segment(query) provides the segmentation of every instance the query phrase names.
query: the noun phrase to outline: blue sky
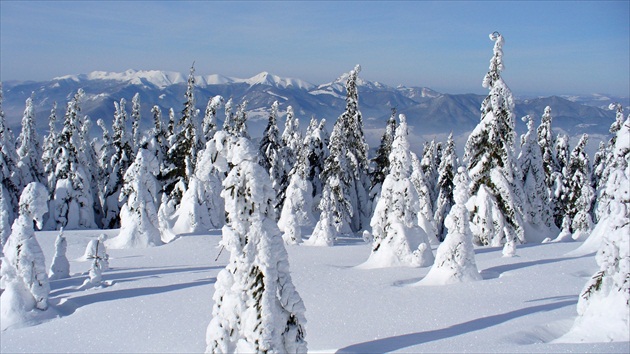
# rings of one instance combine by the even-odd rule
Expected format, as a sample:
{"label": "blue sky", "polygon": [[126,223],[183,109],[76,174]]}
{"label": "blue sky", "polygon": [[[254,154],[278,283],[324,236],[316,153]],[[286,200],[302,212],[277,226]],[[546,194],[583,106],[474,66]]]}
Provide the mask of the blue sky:
{"label": "blue sky", "polygon": [[393,85],[424,86],[448,93],[487,92],[480,86],[493,50],[488,34],[499,30],[504,36],[505,80],[515,94],[583,94],[596,92],[630,96],[630,1],[512,1],[380,2],[376,1],[330,2],[249,1],[237,2],[101,1],[97,2],[63,1],[0,1],[0,80],[47,80],[60,75],[85,73],[96,70],[112,71],[161,69],[186,73],[194,60],[197,74],[219,74],[244,78],[266,71],[282,76],[300,78],[315,84],[326,83],[361,63],[363,78]]}

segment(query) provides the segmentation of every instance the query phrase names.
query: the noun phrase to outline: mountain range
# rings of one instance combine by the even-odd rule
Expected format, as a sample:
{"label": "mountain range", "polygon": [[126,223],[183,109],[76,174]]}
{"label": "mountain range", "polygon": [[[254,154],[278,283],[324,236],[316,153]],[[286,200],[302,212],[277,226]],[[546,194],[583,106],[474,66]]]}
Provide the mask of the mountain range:
{"label": "mountain range", "polygon": [[[182,109],[188,76],[177,72],[129,70],[120,73],[97,71],[86,74],[61,76],[48,81],[3,81],[3,108],[9,125],[15,132],[19,132],[25,99],[33,95],[38,130],[47,131],[48,117],[54,101],[58,102],[57,117],[63,117],[66,102],[80,87],[87,93],[81,109],[94,121],[101,118],[109,125],[113,119],[114,102],[124,98],[128,101],[127,112],[131,109],[130,100],[138,92],[142,106],[142,127],[149,127],[152,121],[150,110],[153,105],[161,106],[164,119],[168,118],[168,109],[173,108],[177,116]],[[359,106],[363,116],[369,146],[376,146],[392,108],[407,115],[413,141],[419,143],[432,137],[443,139],[452,131],[461,143],[480,120],[480,105],[486,95],[441,93],[426,87],[394,87],[360,78],[358,82],[359,90]],[[248,100],[248,126],[252,137],[260,136],[266,124],[269,109],[275,100],[279,101],[281,114],[285,112],[288,105],[292,106],[304,130],[311,117],[326,118],[330,129],[345,107],[345,85],[347,73],[328,83],[317,85],[298,79],[278,77],[265,71],[250,78],[242,79],[219,75],[195,76],[195,97],[202,116],[209,98],[220,95],[226,99],[233,98],[235,104]],[[526,115],[533,116],[537,125],[546,106],[552,106],[553,126],[558,131],[574,136],[583,134],[606,135],[616,113],[606,108],[613,101],[629,106],[628,98],[595,94],[582,96],[563,95],[547,97],[516,97],[515,112],[517,118],[517,131],[521,134],[526,128],[520,118]],[[100,130],[94,123],[92,129],[93,135],[100,135]],[[222,120],[224,114],[220,111],[218,119]],[[283,120],[279,124],[283,130]]]}

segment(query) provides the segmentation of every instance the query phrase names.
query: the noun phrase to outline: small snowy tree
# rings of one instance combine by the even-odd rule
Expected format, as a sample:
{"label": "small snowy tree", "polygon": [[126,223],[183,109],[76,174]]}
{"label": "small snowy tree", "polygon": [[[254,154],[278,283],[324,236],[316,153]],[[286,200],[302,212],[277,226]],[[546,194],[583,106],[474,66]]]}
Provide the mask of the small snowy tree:
{"label": "small snowy tree", "polygon": [[418,226],[418,215],[420,211],[420,200],[412,179],[412,155],[407,137],[408,131],[405,115],[399,115],[400,123],[397,127],[389,158],[390,164],[390,170],[383,183],[381,193],[371,222],[373,241],[372,251],[370,256],[364,264],[365,267],[415,266],[427,266],[432,264],[434,260],[427,234]]}
{"label": "small snowy tree", "polygon": [[438,170],[438,179],[437,184],[438,192],[438,196],[435,207],[434,220],[436,228],[436,235],[440,241],[443,241],[446,235],[446,230],[444,225],[444,221],[454,203],[454,199],[453,195],[454,185],[453,181],[458,167],[458,162],[457,153],[455,149],[455,145],[452,132],[448,138]]}
{"label": "small snowy tree", "polygon": [[33,97],[26,99],[26,106],[22,120],[22,130],[17,141],[17,153],[18,157],[17,166],[21,179],[20,188],[22,188],[31,182],[45,183],[43,167],[41,161],[42,151],[37,133],[35,129],[35,115],[33,105]]}
{"label": "small snowy tree", "polygon": [[43,216],[47,211],[48,192],[45,186],[36,182],[31,182],[24,189],[21,195],[19,205],[19,215],[12,227],[12,232],[3,250],[4,258],[2,263],[0,287],[5,289],[0,298],[0,307],[2,330],[23,320],[28,312],[35,309],[44,310],[48,309],[48,299],[50,291],[49,281],[46,272],[44,256],[35,236],[34,222],[41,229],[43,222]]}
{"label": "small snowy tree", "polygon": [[157,215],[158,201],[156,176],[159,171],[157,159],[147,149],[141,148],[138,153],[134,162],[125,173],[123,186],[120,197],[126,201],[121,210],[121,228],[118,237],[110,241],[110,247],[117,248],[144,248],[162,244]]}
{"label": "small snowy tree", "polygon": [[593,225],[592,220],[592,209],[595,196],[595,192],[592,186],[591,168],[588,156],[585,150],[588,139],[588,135],[584,133],[580,140],[571,153],[568,166],[567,197],[567,204],[565,214],[569,216],[572,220],[571,229],[575,239],[582,240],[586,238],[592,229]]}
{"label": "small snowy tree", "polygon": [[412,170],[411,179],[419,198],[420,209],[418,213],[418,224],[425,232],[431,244],[439,244],[435,222],[433,216],[433,211],[429,184],[426,180],[428,176],[423,173],[421,162],[415,154],[411,154],[411,162]]}
{"label": "small snowy tree", "polygon": [[519,240],[524,243],[524,232],[518,204],[519,189],[513,147],[515,131],[514,124],[514,104],[512,94],[500,75],[503,68],[503,37],[496,32],[489,36],[495,43],[489,69],[483,81],[483,86],[489,89],[489,95],[484,99],[481,109],[481,121],[470,135],[465,148],[465,159],[471,179],[471,199],[468,205],[471,215],[474,242],[480,245],[500,246],[505,243],[511,248]]}
{"label": "small snowy tree", "polygon": [[230,251],[230,260],[226,268],[219,273],[215,285],[213,317],[207,329],[206,340],[208,353],[250,353],[257,352],[306,353],[304,305],[291,280],[287,253],[275,221],[273,201],[275,194],[267,174],[257,162],[257,150],[247,138],[238,138],[228,151],[227,160],[234,166],[225,180],[223,194],[229,223],[223,227],[222,245]]}
{"label": "small snowy tree", "polygon": [[313,117],[305,134],[302,151],[308,159],[309,169],[307,174],[307,178],[312,185],[314,213],[317,213],[319,203],[323,190],[323,183],[320,177],[322,171],[326,160],[328,156],[328,151],[329,135],[326,129],[324,118],[320,123]]}
{"label": "small snowy tree", "polygon": [[307,178],[307,174],[310,168],[306,154],[302,153],[299,159],[295,165],[290,175],[290,182],[286,190],[286,196],[278,223],[279,229],[284,232],[283,237],[284,241],[289,244],[297,244],[302,242],[301,231],[301,226],[311,226],[314,222],[312,214],[312,186]]}
{"label": "small snowy tree", "polygon": [[372,201],[372,205],[376,205],[377,201],[376,199],[380,193],[381,188],[386,176],[389,172],[389,156],[394,138],[396,127],[396,121],[395,117],[396,113],[396,109],[392,107],[392,113],[386,124],[385,131],[382,136],[380,145],[376,152],[376,156],[371,160],[370,173],[371,184],[370,195],[370,200]]}
{"label": "small snowy tree", "polygon": [[468,186],[469,182],[467,172],[464,167],[459,167],[458,172],[455,178],[454,200],[455,202],[445,220],[445,225],[448,230],[447,236],[437,249],[435,261],[427,276],[419,283],[425,285],[437,285],[482,280],[476,265],[474,249],[472,241],[472,233],[469,223],[469,212],[465,205],[469,198]]}
{"label": "small snowy tree", "polygon": [[70,277],[70,265],[68,260],[66,256],[67,246],[67,241],[63,234],[63,227],[59,233],[55,241],[55,252],[48,274],[50,280],[64,279]]}
{"label": "small snowy tree", "polygon": [[91,262],[91,267],[88,273],[89,278],[85,280],[80,289],[85,289],[94,287],[98,287],[102,285],[102,272],[109,268],[109,256],[105,244],[107,237],[105,234],[101,234],[98,238],[90,241],[86,249],[85,255],[85,259]]}
{"label": "small snowy tree", "polygon": [[521,137],[521,151],[518,157],[518,161],[520,168],[523,188],[524,190],[524,204],[522,205],[524,221],[534,226],[549,228],[553,225],[551,211],[548,204],[548,199],[549,191],[545,182],[545,177],[544,166],[540,148],[537,141],[534,128],[533,120],[530,116],[526,116],[521,119],[527,124],[528,132]]}
{"label": "small snowy tree", "polygon": [[202,123],[202,136],[199,136],[203,146],[204,144],[212,139],[217,129],[217,112],[220,107],[224,101],[223,97],[219,95],[209,98]]}
{"label": "small snowy tree", "polygon": [[597,253],[596,258],[599,269],[589,281],[581,292],[577,307],[578,316],[571,331],[559,341],[582,341],[591,342],[628,341],[630,336],[630,237],[630,225],[628,221],[630,217],[630,118],[617,130],[615,142],[613,146],[613,156],[610,175],[606,185],[607,191],[612,197],[610,204],[610,213],[600,220],[589,239],[601,239],[601,245]]}

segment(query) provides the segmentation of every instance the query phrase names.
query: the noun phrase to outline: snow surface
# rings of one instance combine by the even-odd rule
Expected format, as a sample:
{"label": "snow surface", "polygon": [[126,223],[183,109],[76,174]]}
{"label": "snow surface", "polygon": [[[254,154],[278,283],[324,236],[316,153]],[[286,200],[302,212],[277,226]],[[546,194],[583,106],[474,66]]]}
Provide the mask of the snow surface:
{"label": "snow surface", "polygon": [[[355,268],[370,254],[370,245],[358,239],[340,239],[336,247],[287,246],[293,281],[306,306],[308,351],[354,353],[383,352],[630,352],[630,343],[549,343],[569,331],[575,318],[578,295],[587,281],[598,268],[593,254],[567,258],[566,253],[578,247],[581,242],[518,245],[518,257],[502,258],[500,248],[476,248],[476,261],[483,280],[470,283],[428,287],[412,286],[426,275],[429,269],[401,267],[365,270]],[[219,253],[220,232],[216,230],[206,234],[185,235],[166,245],[144,249],[109,250],[111,269],[102,274],[107,287],[77,290],[86,278],[91,263],[80,259],[88,242],[102,234],[102,230],[83,231],[65,231],[72,278],[51,281],[50,308],[32,320],[29,327],[12,328],[0,333],[1,352],[96,352],[100,353],[131,352],[203,352],[206,346],[205,333],[211,318],[214,284],[217,274],[228,263],[228,252]],[[52,258],[57,231],[36,233],[48,266]],[[107,230],[111,238],[118,234],[118,230]]]}

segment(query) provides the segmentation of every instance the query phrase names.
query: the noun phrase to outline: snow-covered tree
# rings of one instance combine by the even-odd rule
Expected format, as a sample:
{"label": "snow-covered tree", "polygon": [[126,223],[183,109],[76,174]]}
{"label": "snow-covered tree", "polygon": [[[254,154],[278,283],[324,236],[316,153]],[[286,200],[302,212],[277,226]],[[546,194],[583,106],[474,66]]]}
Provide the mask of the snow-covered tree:
{"label": "snow-covered tree", "polygon": [[556,159],[555,146],[556,138],[551,126],[552,122],[551,107],[547,106],[541,118],[541,122],[537,130],[537,138],[540,149],[543,162],[543,168],[545,175],[545,183],[550,190],[553,189],[555,181],[554,174],[560,171]]}
{"label": "snow-covered tree", "polygon": [[80,289],[85,289],[94,287],[98,287],[102,285],[102,272],[108,269],[109,265],[108,261],[109,257],[105,244],[107,237],[105,234],[101,234],[98,238],[90,241],[86,249],[85,258],[91,262],[91,267],[88,273],[88,277],[81,286]]}
{"label": "snow-covered tree", "polygon": [[276,195],[268,175],[257,162],[257,150],[247,138],[238,138],[229,149],[227,159],[234,166],[225,180],[222,195],[225,199],[228,222],[223,228],[222,244],[230,253],[230,260],[226,268],[219,273],[215,285],[213,317],[207,329],[206,340],[208,353],[248,353],[257,352],[306,353],[304,305],[291,280],[287,253],[275,221],[273,201]]}
{"label": "snow-covered tree", "polygon": [[20,188],[22,188],[31,182],[35,182],[44,183],[45,181],[43,166],[41,162],[42,152],[38,135],[35,128],[35,115],[33,105],[33,97],[29,97],[26,101],[25,108],[22,120],[22,129],[17,141],[17,153],[18,157],[17,166],[21,180],[20,183]]}
{"label": "snow-covered tree", "polygon": [[54,102],[49,117],[49,129],[48,133],[44,138],[42,149],[42,156],[43,172],[47,181],[46,185],[51,193],[53,191],[56,184],[56,180],[54,180],[54,172],[56,163],[54,157],[55,152],[58,147],[58,134],[56,126],[57,118],[57,102]]}
{"label": "snow-covered tree", "polygon": [[630,117],[616,132],[615,144],[613,146],[613,156],[610,175],[606,185],[607,191],[612,198],[610,202],[610,213],[605,216],[598,223],[589,239],[600,239],[601,243],[596,258],[599,269],[587,283],[581,293],[577,306],[578,316],[571,331],[560,340],[582,341],[591,342],[628,341],[630,336],[630,237],[630,225],[628,221],[630,217]]}
{"label": "snow-covered tree", "polygon": [[133,155],[133,149],[131,145],[131,139],[127,130],[127,114],[125,110],[126,101],[123,97],[119,103],[114,101],[115,111],[112,130],[113,130],[112,142],[113,146],[113,156],[108,152],[105,156],[101,156],[101,163],[103,170],[108,171],[106,181],[104,184],[100,199],[103,206],[103,223],[104,228],[116,228],[120,226],[120,208],[124,202],[119,202],[120,191],[124,182],[124,173],[132,163]]}
{"label": "snow-covered tree", "polygon": [[420,200],[412,179],[412,154],[407,137],[408,131],[405,115],[399,115],[400,123],[396,129],[389,158],[390,164],[390,169],[383,183],[382,189],[371,222],[373,242],[372,251],[368,259],[364,264],[365,267],[413,266],[427,266],[432,264],[434,259],[427,235],[418,225],[418,215],[420,211]]}
{"label": "snow-covered tree", "polygon": [[67,241],[63,233],[63,228],[61,228],[59,233],[55,241],[55,252],[48,274],[50,280],[64,279],[70,277],[70,265],[66,255],[67,247]]}
{"label": "snow-covered tree", "polygon": [[380,145],[376,152],[376,156],[371,160],[370,173],[371,183],[370,198],[375,206],[377,201],[376,199],[380,193],[381,188],[386,176],[389,172],[389,155],[391,151],[391,147],[394,139],[396,127],[396,109],[392,107],[392,113],[386,124],[386,127],[381,139]]}
{"label": "snow-covered tree", "polygon": [[134,157],[140,145],[141,137],[140,125],[141,119],[141,109],[140,96],[137,92],[132,99],[131,122],[132,122],[131,131],[132,141],[132,145]]}
{"label": "snow-covered tree", "polygon": [[162,244],[160,231],[158,225],[157,211],[158,207],[157,181],[156,176],[159,172],[159,166],[155,155],[145,148],[141,148],[138,152],[135,160],[125,173],[124,178],[124,184],[119,198],[126,201],[120,212],[121,226],[119,235],[111,241],[110,247],[117,248],[144,248]]}
{"label": "snow-covered tree", "polygon": [[284,163],[283,159],[286,157],[285,148],[279,134],[277,123],[278,101],[275,101],[272,105],[269,116],[268,123],[263,133],[259,148],[259,163],[269,174],[272,182],[272,186],[276,192],[276,197],[281,191],[283,177],[286,178],[284,167]]}
{"label": "snow-covered tree", "polygon": [[520,167],[524,198],[522,207],[524,221],[534,226],[543,227],[548,229],[552,226],[553,222],[551,210],[549,207],[548,200],[549,191],[545,182],[545,175],[543,159],[541,155],[541,150],[538,144],[535,130],[533,120],[530,116],[526,116],[521,119],[526,123],[528,129],[527,133],[521,136],[521,150],[518,158],[518,162]]}
{"label": "snow-covered tree", "polygon": [[591,169],[589,159],[585,150],[588,139],[588,134],[583,134],[580,140],[571,153],[568,166],[567,195],[567,203],[565,213],[572,219],[571,229],[574,239],[578,239],[582,240],[586,238],[593,228],[592,217],[592,209],[595,196],[595,192],[592,186]]}
{"label": "snow-covered tree", "polygon": [[437,231],[433,215],[434,216],[431,198],[431,194],[429,184],[426,180],[428,176],[423,172],[420,159],[413,153],[411,156],[411,165],[412,167],[411,180],[415,188],[418,195],[420,208],[418,214],[418,224],[426,234],[431,244],[439,244],[439,241],[437,237]]}
{"label": "snow-covered tree", "polygon": [[208,100],[202,124],[202,134],[200,138],[202,145],[205,146],[205,143],[212,139],[217,129],[217,112],[220,107],[224,101],[223,97],[219,95],[212,97]]}
{"label": "snow-covered tree", "polygon": [[553,174],[554,182],[551,192],[551,196],[553,199],[553,214],[556,225],[561,226],[567,209],[568,197],[568,180],[570,179],[568,165],[569,167],[570,150],[569,143],[569,139],[567,135],[558,135],[555,144],[555,153],[558,171]]}
{"label": "snow-covered tree", "polygon": [[437,152],[441,151],[441,145],[432,140],[424,144],[424,148],[420,164],[421,170],[424,177],[424,180],[429,192],[429,197],[427,200],[430,204],[432,215],[434,211],[434,203],[437,199],[438,192],[437,189],[438,171],[440,159]]}
{"label": "snow-covered tree", "polygon": [[467,164],[471,182],[469,208],[471,212],[472,229],[475,244],[498,246],[505,243],[512,247],[517,240],[524,241],[524,233],[521,216],[517,207],[518,185],[513,147],[515,137],[514,104],[512,94],[500,75],[503,68],[503,38],[497,31],[489,36],[495,43],[493,56],[490,63],[489,71],[484,78],[482,85],[490,90],[489,95],[484,99],[481,109],[481,121],[470,135],[466,144],[464,158]]}
{"label": "snow-covered tree", "polygon": [[43,222],[43,215],[48,211],[47,204],[49,192],[45,186],[36,182],[31,182],[24,189],[19,200],[19,215],[13,224],[11,233],[3,250],[4,258],[2,262],[0,286],[4,291],[0,297],[0,320],[3,330],[10,326],[23,320],[28,312],[35,309],[44,310],[48,309],[48,299],[50,291],[49,281],[46,272],[44,256],[35,236],[34,222],[41,229]]}
{"label": "snow-covered tree", "polygon": [[85,119],[80,116],[80,102],[85,93],[80,89],[68,103],[64,119],[64,125],[59,137],[59,147],[55,153],[56,166],[54,179],[55,183],[54,197],[50,204],[50,214],[47,227],[51,229],[58,229],[62,227],[66,229],[91,229],[96,228],[94,212],[94,201],[90,174],[84,153],[84,145],[80,128],[86,124]]}
{"label": "snow-covered tree", "polygon": [[420,283],[426,285],[437,285],[482,280],[476,265],[474,248],[472,241],[473,237],[469,222],[469,210],[465,207],[470,195],[468,190],[469,182],[468,175],[464,167],[459,167],[454,183],[455,185],[453,194],[455,202],[445,220],[445,225],[448,231],[444,242],[440,244],[436,252],[436,259],[431,269],[427,275]]}
{"label": "snow-covered tree", "polygon": [[301,151],[303,144],[303,138],[299,129],[299,121],[295,116],[292,106],[287,107],[285,126],[281,136],[282,146],[281,151],[280,182],[277,191],[277,210],[281,210],[283,203],[284,205],[286,194],[286,190],[290,182],[291,176],[291,172],[294,168],[300,157]]}
{"label": "snow-covered tree", "polygon": [[446,235],[446,231],[444,223],[445,219],[454,203],[454,198],[453,194],[454,188],[454,178],[459,165],[452,132],[450,133],[442,156],[438,170],[438,178],[437,182],[438,196],[435,207],[434,220],[436,228],[436,234],[439,240],[443,241]]}
{"label": "snow-covered tree", "polygon": [[2,87],[0,82],[0,176],[3,196],[5,202],[9,206],[7,215],[9,224],[17,217],[13,212],[18,210],[18,205],[20,193],[19,172],[16,168],[18,159],[15,140],[12,132],[6,122],[4,113],[2,109]]}
{"label": "snow-covered tree", "polygon": [[[361,67],[357,65],[347,76],[346,87],[346,109],[335,123],[328,147],[330,152],[321,175],[324,184],[329,184],[330,197],[338,201],[334,203],[326,202],[333,207],[332,213],[336,227],[338,233],[347,234],[358,231],[369,223],[370,208],[368,195],[369,185],[367,152],[368,148],[364,137],[362,116],[358,104],[357,77]],[[320,211],[324,207],[320,205]]]}
{"label": "snow-covered tree", "polygon": [[312,118],[305,134],[302,151],[308,160],[309,170],[307,174],[307,178],[312,185],[314,213],[317,213],[319,203],[323,190],[323,183],[320,177],[324,167],[325,162],[328,157],[328,151],[329,135],[325,126],[325,119],[318,123],[316,119]]}
{"label": "snow-covered tree", "polygon": [[237,106],[236,113],[232,117],[232,121],[233,125],[230,131],[236,137],[243,137],[248,138],[250,137],[248,131],[246,123],[247,119],[247,109],[248,101],[244,100],[241,104]]}
{"label": "snow-covered tree", "polygon": [[314,222],[312,211],[313,206],[312,185],[308,180],[307,175],[310,168],[307,156],[303,151],[290,174],[290,182],[286,190],[286,197],[282,207],[281,214],[278,223],[279,229],[284,233],[283,236],[284,241],[289,244],[297,244],[302,242],[301,231],[301,226],[311,226]]}
{"label": "snow-covered tree", "polygon": [[215,133],[203,150],[199,152],[198,161],[195,171],[195,175],[190,179],[188,188],[183,195],[180,206],[176,213],[177,219],[173,227],[174,234],[205,231],[222,227],[225,220],[225,211],[224,202],[220,194],[222,190],[222,180],[228,170],[227,162],[224,156],[230,143],[230,137],[224,130]]}

